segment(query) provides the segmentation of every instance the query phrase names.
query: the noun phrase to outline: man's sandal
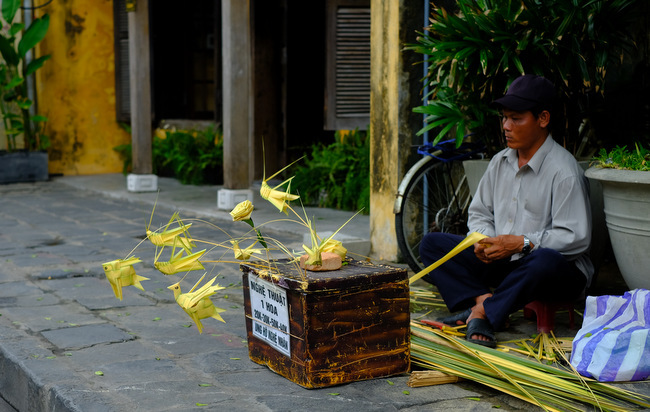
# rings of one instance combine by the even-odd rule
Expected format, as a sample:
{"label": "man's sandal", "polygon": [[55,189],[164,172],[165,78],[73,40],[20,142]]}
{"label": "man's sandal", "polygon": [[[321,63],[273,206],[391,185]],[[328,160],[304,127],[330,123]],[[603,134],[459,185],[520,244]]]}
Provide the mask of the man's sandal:
{"label": "man's sandal", "polygon": [[443,323],[449,326],[461,326],[456,322],[460,321],[464,324],[466,324],[467,320],[471,313],[471,308],[462,311],[450,316],[437,319],[438,321]]}
{"label": "man's sandal", "polygon": [[[474,318],[469,321],[467,325],[466,334],[466,340],[469,342],[492,348],[495,348],[497,343],[495,337],[494,333],[494,329],[490,323],[487,319],[478,318]],[[480,335],[485,337],[490,340],[473,339],[470,337],[474,335]]]}

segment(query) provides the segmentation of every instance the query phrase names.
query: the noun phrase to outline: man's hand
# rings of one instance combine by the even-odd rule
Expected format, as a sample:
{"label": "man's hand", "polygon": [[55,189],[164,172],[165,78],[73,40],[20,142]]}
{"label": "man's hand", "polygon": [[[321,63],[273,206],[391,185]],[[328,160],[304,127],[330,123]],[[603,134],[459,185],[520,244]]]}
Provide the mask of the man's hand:
{"label": "man's hand", "polygon": [[523,235],[499,235],[499,236],[482,239],[474,245],[475,253],[478,258],[485,263],[489,263],[503,259],[508,258],[514,254],[521,252],[524,242]]}

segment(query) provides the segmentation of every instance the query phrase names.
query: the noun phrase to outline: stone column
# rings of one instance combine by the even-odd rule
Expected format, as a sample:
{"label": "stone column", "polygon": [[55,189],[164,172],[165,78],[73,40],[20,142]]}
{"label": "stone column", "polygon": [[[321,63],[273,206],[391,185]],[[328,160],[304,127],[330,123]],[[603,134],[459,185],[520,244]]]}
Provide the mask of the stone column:
{"label": "stone column", "polygon": [[150,51],[149,22],[149,0],[138,0],[135,11],[128,11],[129,44],[130,105],[131,109],[132,146],[133,172],[127,176],[127,190],[132,191],[154,191],[158,190],[157,176],[152,174],[152,119]]}
{"label": "stone column", "polygon": [[222,0],[222,44],[223,134],[224,142],[223,146],[224,188],[218,192],[218,208],[223,209],[230,209],[242,200],[252,200],[253,195],[250,189],[253,177],[253,126],[252,56],[251,31],[250,0]]}
{"label": "stone column", "polygon": [[399,182],[410,166],[411,146],[414,142],[415,134],[421,126],[421,116],[412,113],[412,108],[421,104],[421,91],[422,66],[412,64],[419,59],[414,53],[403,51],[404,43],[414,43],[417,31],[422,31],[424,18],[423,14],[424,6],[422,2],[371,0],[371,116],[370,120],[371,152],[370,222],[371,254],[375,259],[393,261],[398,259],[399,253],[395,233],[395,220],[393,212],[393,205]]}

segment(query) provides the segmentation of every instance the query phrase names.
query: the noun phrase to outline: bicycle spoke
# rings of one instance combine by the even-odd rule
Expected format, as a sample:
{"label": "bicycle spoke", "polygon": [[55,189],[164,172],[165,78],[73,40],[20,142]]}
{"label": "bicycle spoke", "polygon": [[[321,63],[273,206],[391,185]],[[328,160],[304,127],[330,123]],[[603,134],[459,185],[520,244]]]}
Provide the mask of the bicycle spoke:
{"label": "bicycle spoke", "polygon": [[396,226],[398,230],[398,241],[405,258],[413,270],[424,268],[419,258],[419,246],[424,235],[430,232],[437,231],[460,234],[466,234],[466,215],[470,200],[470,196],[461,162],[450,162],[446,164],[436,161],[431,161],[413,175],[411,181],[407,186],[404,195],[401,213],[396,216]]}

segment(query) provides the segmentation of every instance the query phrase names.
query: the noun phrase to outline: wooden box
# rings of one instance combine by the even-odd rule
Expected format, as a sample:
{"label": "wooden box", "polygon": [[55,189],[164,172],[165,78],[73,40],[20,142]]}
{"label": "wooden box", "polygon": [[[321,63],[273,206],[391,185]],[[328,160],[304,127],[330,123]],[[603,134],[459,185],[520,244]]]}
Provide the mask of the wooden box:
{"label": "wooden box", "polygon": [[242,264],[249,356],[254,362],[268,366],[273,371],[306,388],[323,387],[407,372],[410,366],[409,291],[407,270],[349,260],[340,270],[325,272],[302,271],[296,264],[290,264],[285,261],[274,262],[272,268],[262,268]]}

